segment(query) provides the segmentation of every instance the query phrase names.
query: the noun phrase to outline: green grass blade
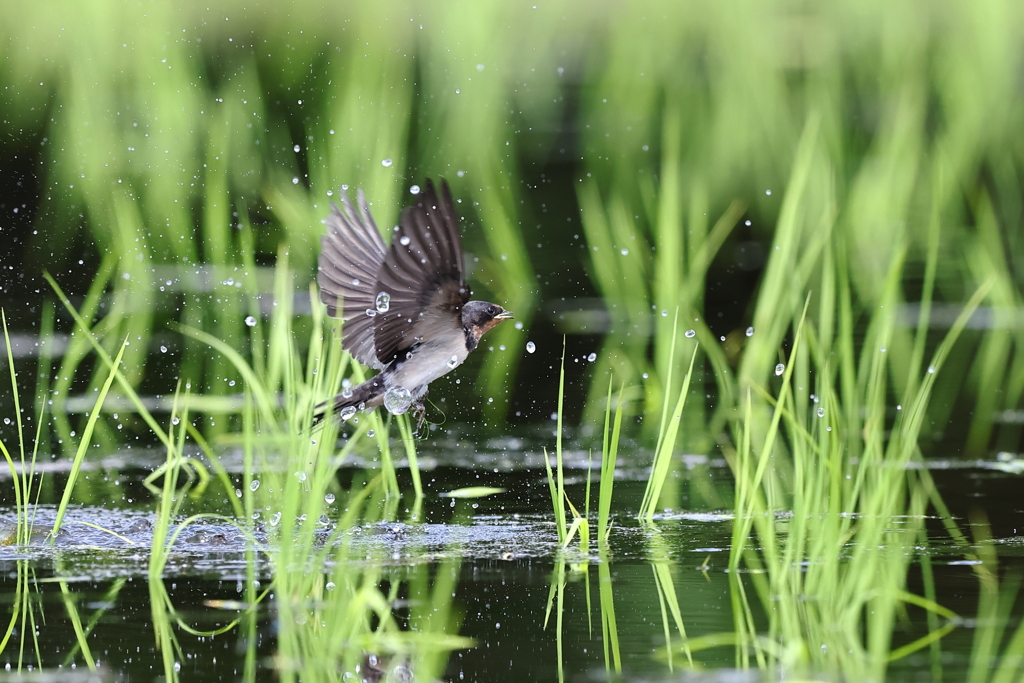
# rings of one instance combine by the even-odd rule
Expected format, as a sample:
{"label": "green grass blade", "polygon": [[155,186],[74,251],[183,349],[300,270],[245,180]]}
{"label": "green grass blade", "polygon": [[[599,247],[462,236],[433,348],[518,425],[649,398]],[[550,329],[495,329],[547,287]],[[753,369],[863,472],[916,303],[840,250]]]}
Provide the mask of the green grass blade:
{"label": "green grass blade", "polygon": [[93,432],[104,402],[114,380],[123,355],[128,345],[128,338],[126,337],[112,363],[107,377],[99,393],[84,430],[70,471],[50,534],[50,542],[53,543],[62,524],[76,482],[83,462],[90,446]]}
{"label": "green grass blade", "polygon": [[640,512],[638,514],[639,519],[649,522],[653,520],[653,516],[669,473],[677,435],[680,427],[682,415],[689,389],[695,361],[699,347],[695,346],[686,375],[683,382],[673,411],[669,422],[662,427],[665,436],[659,440],[659,446],[656,452]]}
{"label": "green grass blade", "polygon": [[[75,320],[78,327],[89,342],[105,365],[109,368],[116,368],[110,357],[100,344],[82,316],[74,307],[49,273],[44,272],[43,276],[55,291],[62,303]],[[119,386],[135,407],[136,411],[161,442],[166,446],[171,445],[168,436],[145,407],[134,389],[121,373],[114,372]]]}

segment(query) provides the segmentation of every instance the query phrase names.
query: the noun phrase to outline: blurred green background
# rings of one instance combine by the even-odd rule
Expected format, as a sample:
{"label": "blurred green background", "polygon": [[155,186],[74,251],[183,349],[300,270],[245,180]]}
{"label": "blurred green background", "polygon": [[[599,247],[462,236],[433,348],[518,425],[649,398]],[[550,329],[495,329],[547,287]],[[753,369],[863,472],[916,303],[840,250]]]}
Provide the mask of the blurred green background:
{"label": "blurred green background", "polygon": [[[695,402],[686,405],[694,426],[732,407],[737,386],[765,382],[775,359],[743,356],[747,326],[774,336],[764,348],[785,346],[788,324],[821,276],[841,262],[853,285],[859,316],[876,307],[894,259],[903,259],[900,297],[908,320],[889,353],[908,357],[930,235],[938,235],[935,327],[942,328],[942,303],[959,306],[986,275],[999,280],[952,359],[931,407],[933,430],[938,435],[961,400],[973,408],[965,439],[970,453],[1018,446],[1017,423],[992,417],[1017,410],[1024,387],[1024,337],[1020,317],[1024,54],[1024,10],[1018,2],[717,2],[181,3],[96,1],[5,4],[0,30],[0,237],[5,243],[1,302],[21,329],[37,329],[49,291],[39,274],[46,269],[81,298],[90,291],[109,343],[134,335],[125,360],[133,381],[155,394],[170,392],[177,375],[199,378],[209,393],[231,392],[232,370],[202,347],[167,332],[169,320],[201,327],[244,348],[248,307],[241,284],[269,292],[269,267],[287,250],[301,301],[313,277],[323,216],[341,184],[365,189],[380,226],[391,226],[424,176],[447,177],[465,215],[465,241],[476,295],[506,304],[524,326],[499,328],[462,378],[479,371],[475,400],[487,421],[548,419],[563,334],[569,334],[570,384],[592,399],[567,406],[595,418],[609,371],[630,386],[634,415],[661,405],[667,370],[690,356],[689,340],[669,355],[675,309],[680,311],[677,333],[693,328],[704,352]],[[774,238],[782,220],[790,230],[785,254]],[[523,353],[527,339],[542,341],[536,354]],[[894,393],[907,379],[893,372]]]}

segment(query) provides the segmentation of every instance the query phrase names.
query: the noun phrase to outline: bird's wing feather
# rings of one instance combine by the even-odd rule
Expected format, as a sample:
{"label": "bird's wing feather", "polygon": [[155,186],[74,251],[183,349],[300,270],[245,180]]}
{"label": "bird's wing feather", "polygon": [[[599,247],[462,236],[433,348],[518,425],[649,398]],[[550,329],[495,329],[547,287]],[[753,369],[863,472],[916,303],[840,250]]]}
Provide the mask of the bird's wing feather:
{"label": "bird's wing feather", "polygon": [[377,279],[376,294],[387,291],[391,299],[388,312],[378,314],[375,319],[375,340],[377,359],[382,363],[389,363],[401,353],[421,341],[426,332],[461,335],[460,312],[470,293],[463,280],[461,240],[458,218],[447,182],[442,181],[440,196],[435,190],[433,183],[428,179],[416,205],[405,209]]}
{"label": "bird's wing feather", "polygon": [[322,237],[322,249],[319,257],[318,278],[321,300],[326,304],[329,315],[343,318],[342,344],[359,362],[377,369],[383,368],[375,353],[374,330],[375,319],[365,312],[375,309],[376,286],[377,275],[385,259],[386,247],[371,215],[364,195],[360,190],[357,197],[358,210],[354,207],[346,193],[342,190],[342,209],[332,203],[332,212],[327,218],[327,234]]}

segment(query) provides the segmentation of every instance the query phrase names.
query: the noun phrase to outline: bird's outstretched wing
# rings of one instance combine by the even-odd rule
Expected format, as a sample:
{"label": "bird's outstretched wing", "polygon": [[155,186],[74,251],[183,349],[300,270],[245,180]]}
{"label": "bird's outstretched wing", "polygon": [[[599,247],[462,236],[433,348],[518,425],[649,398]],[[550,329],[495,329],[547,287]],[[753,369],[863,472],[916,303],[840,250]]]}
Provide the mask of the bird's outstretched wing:
{"label": "bird's outstretched wing", "polygon": [[358,191],[358,212],[346,193],[341,191],[342,209],[332,203],[332,212],[326,219],[327,233],[321,240],[322,247],[318,267],[318,282],[321,300],[326,304],[329,315],[343,318],[342,347],[347,350],[361,363],[379,369],[384,367],[375,351],[375,319],[366,311],[376,312],[377,276],[385,259],[386,247],[371,215],[363,191]]}
{"label": "bird's outstretched wing", "polygon": [[416,205],[405,209],[381,268],[377,276],[375,298],[384,295],[389,299],[388,310],[375,317],[375,341],[377,361],[387,364],[428,335],[462,335],[459,312],[471,293],[464,282],[459,221],[447,182],[442,180],[440,196],[436,191],[431,180],[427,178],[424,191],[419,195]]}

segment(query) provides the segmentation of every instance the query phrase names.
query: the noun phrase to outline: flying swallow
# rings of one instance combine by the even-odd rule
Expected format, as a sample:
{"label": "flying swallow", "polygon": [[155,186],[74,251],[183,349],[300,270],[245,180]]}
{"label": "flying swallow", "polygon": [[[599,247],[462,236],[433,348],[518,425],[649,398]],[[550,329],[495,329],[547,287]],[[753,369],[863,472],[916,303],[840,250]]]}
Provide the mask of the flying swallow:
{"label": "flying swallow", "polygon": [[448,184],[442,179],[439,196],[429,178],[415,205],[405,209],[392,236],[390,247],[386,247],[361,190],[357,195],[358,209],[343,190],[341,208],[334,204],[326,221],[327,234],[322,237],[318,271],[319,294],[330,316],[342,318],[342,347],[363,364],[380,371],[376,376],[316,406],[314,425],[332,413],[347,421],[359,410],[371,410],[383,404],[394,415],[414,408],[423,420],[423,399],[430,383],[462,364],[486,332],[514,315],[497,304],[470,299],[470,289],[465,285],[459,221]]}

